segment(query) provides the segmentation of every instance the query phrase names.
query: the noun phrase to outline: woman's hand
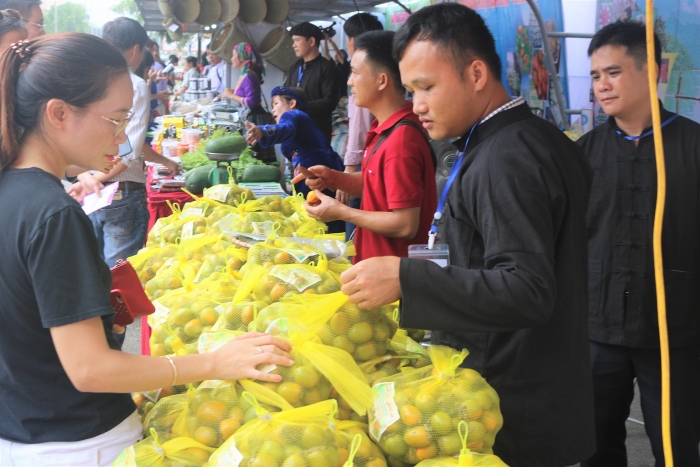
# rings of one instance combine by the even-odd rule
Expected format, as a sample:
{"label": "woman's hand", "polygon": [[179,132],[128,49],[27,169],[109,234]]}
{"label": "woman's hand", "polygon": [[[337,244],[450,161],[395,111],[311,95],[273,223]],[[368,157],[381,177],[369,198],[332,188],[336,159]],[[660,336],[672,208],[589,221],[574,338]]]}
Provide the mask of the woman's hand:
{"label": "woman's hand", "polygon": [[96,193],[99,198],[100,194],[100,190],[105,186],[101,182],[94,177],[88,172],[77,175],[78,181],[69,188],[67,192],[70,196],[80,203],[82,203],[84,197],[92,193]]}
{"label": "woman's hand", "polygon": [[247,143],[252,146],[258,143],[263,136],[264,136],[262,131],[257,125],[253,125],[246,121],[245,124],[247,131],[246,135],[245,135]]}
{"label": "woman's hand", "polygon": [[291,345],[282,339],[265,334],[252,332],[236,338],[211,354],[216,358],[215,369],[215,379],[225,380],[252,379],[269,382],[279,382],[283,379],[281,375],[265,373],[257,369],[260,365],[270,364],[291,367],[294,363],[290,354]]}

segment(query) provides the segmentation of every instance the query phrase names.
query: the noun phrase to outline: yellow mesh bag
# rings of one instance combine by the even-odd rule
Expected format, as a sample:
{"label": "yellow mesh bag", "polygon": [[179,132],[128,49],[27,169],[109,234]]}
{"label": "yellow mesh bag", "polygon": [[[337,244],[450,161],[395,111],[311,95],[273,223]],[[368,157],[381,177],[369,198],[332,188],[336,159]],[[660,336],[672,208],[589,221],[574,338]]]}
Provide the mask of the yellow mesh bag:
{"label": "yellow mesh bag", "polygon": [[160,435],[151,429],[151,436],[124,450],[113,463],[111,467],[170,467],[175,466],[202,467],[206,465],[214,449],[197,442],[189,438],[170,438],[164,435]]}
{"label": "yellow mesh bag", "polygon": [[222,226],[227,226],[227,219],[234,219],[238,216],[238,212],[237,208],[222,204],[215,207],[207,217],[208,226],[207,231],[207,235],[215,235],[223,233],[227,233]]}
{"label": "yellow mesh bag", "polygon": [[[275,320],[268,325],[265,331],[272,334],[279,333],[281,337],[288,336],[293,345],[291,353],[296,363],[291,368],[279,367],[272,372],[282,375],[283,380],[276,390],[294,406],[307,405],[316,399],[321,400],[328,399],[332,385],[355,412],[363,416],[371,405],[372,394],[367,391],[368,385],[363,374],[351,356],[344,350],[323,344],[318,337],[318,333],[324,322],[323,314],[329,309],[331,313],[348,299],[341,292],[320,296],[308,296],[306,302],[298,300],[293,303],[282,303],[267,308],[287,309],[287,315]],[[272,317],[266,315],[266,309],[261,311],[255,323],[260,322],[258,329],[262,331],[262,321]]]}
{"label": "yellow mesh bag", "polygon": [[[367,382],[372,386],[375,381],[395,375],[406,369],[413,369],[410,365],[414,365],[417,360],[423,360],[422,355],[408,352],[397,352],[391,351],[387,354],[359,364],[360,369],[365,375]],[[330,397],[337,400],[339,408],[338,418],[341,420],[351,420],[366,423],[368,422],[367,415],[360,415],[352,410],[352,408],[338,392],[333,387]]]}
{"label": "yellow mesh bag", "polygon": [[265,238],[272,236],[274,237],[279,236],[283,237],[292,236],[296,229],[292,221],[280,214],[272,212],[247,212],[235,217],[230,227],[226,227],[226,231],[229,231],[235,234],[249,234],[256,238],[260,237]]}
{"label": "yellow mesh bag", "polygon": [[275,240],[274,244],[266,242],[261,242],[254,245],[248,250],[248,261],[253,264],[258,264],[268,269],[275,265],[290,264],[305,264],[318,263],[321,252],[313,247],[298,244],[287,245]]}
{"label": "yellow mesh bag", "polygon": [[[255,419],[247,423],[222,445],[209,459],[210,467],[267,466],[286,466],[327,467],[340,465],[340,455],[329,420],[336,407],[335,401],[325,401],[305,407],[276,413],[271,413],[265,410],[251,397],[258,411]],[[249,398],[246,393],[243,398]]]}
{"label": "yellow mesh bag", "polygon": [[367,432],[368,428],[366,424],[353,421],[339,421],[334,423],[335,428],[334,432],[341,457],[341,461],[340,466],[347,467],[386,467],[387,465],[385,457],[377,445],[368,437]]}
{"label": "yellow mesh bag", "polygon": [[149,280],[145,285],[145,291],[149,299],[155,300],[161,297],[169,291],[184,288],[191,291],[199,264],[195,262],[190,262],[186,261],[183,255],[178,255],[178,257],[169,259],[160,269],[153,279]]}
{"label": "yellow mesh bag", "polygon": [[235,331],[252,331],[257,329],[253,326],[250,326],[254,321],[259,311],[267,307],[267,302],[244,301],[239,303],[233,303],[222,305],[218,308],[220,315],[218,320],[212,328],[212,331],[220,331],[224,330]]}
{"label": "yellow mesh bag", "polygon": [[242,393],[247,389],[249,393],[254,395],[259,404],[269,412],[277,412],[283,410],[292,410],[291,406],[277,394],[262,386],[250,381],[237,382],[219,381],[205,381],[190,395],[176,421],[172,431],[175,435],[189,437],[201,443],[214,448],[218,447],[239,429],[243,425],[256,417],[256,410],[251,401],[242,397]]}
{"label": "yellow mesh bag", "polygon": [[452,467],[456,466],[461,467],[508,467],[498,456],[491,454],[474,453],[467,447],[468,433],[468,424],[464,421],[460,421],[458,425],[458,432],[462,446],[461,450],[458,457],[442,457],[427,459],[418,463],[416,467]]}
{"label": "yellow mesh bag", "polygon": [[172,300],[159,300],[156,305],[157,311],[150,321],[153,329],[149,342],[152,356],[160,356],[174,354],[180,355],[197,354],[197,340],[202,333],[208,331],[215,324],[219,317],[217,309],[222,303],[208,299],[213,293],[202,293],[202,289],[196,289],[191,292],[183,294],[172,295]]}
{"label": "yellow mesh bag", "polygon": [[248,201],[254,200],[256,199],[254,194],[250,189],[244,188],[234,183],[231,168],[229,168],[229,183],[217,185],[203,190],[203,197],[211,199],[230,206],[238,206]]}
{"label": "yellow mesh bag", "polygon": [[232,271],[236,269],[230,269],[229,265],[241,267],[243,262],[238,266],[241,257],[245,258],[245,252],[235,257],[237,261],[230,261],[231,258],[228,256],[227,252],[233,253],[243,249],[230,244],[230,241],[224,238],[220,238],[219,240],[210,245],[205,246],[198,251],[193,253],[193,259],[202,262],[194,279],[194,283],[198,284],[208,279],[212,274]]}
{"label": "yellow mesh bag", "polygon": [[287,197],[283,198],[275,195],[273,196],[266,196],[258,199],[261,203],[261,211],[266,212],[275,212],[281,214],[286,217],[292,216],[296,211],[296,204],[294,197]]}
{"label": "yellow mesh bag", "polygon": [[413,370],[378,381],[373,386],[375,397],[373,408],[369,413],[369,433],[385,453],[410,464],[434,457],[450,457],[459,454],[461,443],[456,427],[461,420],[468,424],[467,448],[478,452],[491,454],[496,434],[502,425],[503,421],[499,406],[499,399],[494,389],[474,370],[459,367],[468,353],[465,349],[459,352],[445,346],[431,346],[428,351],[433,364],[424,368]]}
{"label": "yellow mesh bag", "polygon": [[190,390],[185,393],[172,395],[160,398],[152,409],[143,420],[144,432],[149,434],[151,429],[155,430],[160,435],[171,435],[173,427],[180,415],[187,406],[188,397],[195,391],[195,385],[190,385]]}
{"label": "yellow mesh bag", "polygon": [[363,310],[348,301],[334,313],[329,315],[329,320],[320,328],[319,335],[324,344],[340,348],[347,351],[359,363],[371,360],[386,353],[390,341],[397,330],[397,325],[386,313],[383,307]]}
{"label": "yellow mesh bag", "polygon": [[169,244],[163,247],[158,247],[144,248],[135,255],[127,259],[137,273],[140,281],[144,286],[150,280],[154,278],[160,269],[172,258],[177,257],[180,253],[179,246],[173,244]]}
{"label": "yellow mesh bag", "polygon": [[223,255],[224,251],[231,245],[231,241],[223,235],[206,235],[200,237],[190,238],[182,241],[180,245],[186,260],[199,263],[195,268],[199,270],[204,261],[211,255]]}
{"label": "yellow mesh bag", "polygon": [[[341,349],[324,345],[316,335],[322,323],[317,320],[318,310],[337,307],[346,300],[339,294],[331,294],[306,305],[278,303],[259,311],[256,321],[257,330],[275,334],[292,342],[291,354],[295,364],[290,367],[273,367],[269,373],[282,375],[282,381],[278,383],[262,383],[267,387],[276,392],[295,407],[309,405],[329,398],[332,385],[345,398],[350,406],[359,414],[365,414],[372,405],[373,394],[363,374],[349,354]],[[204,334],[200,340],[200,353],[207,351],[202,348],[202,342],[221,342],[234,338],[235,334],[230,331],[218,331]],[[262,325],[269,319],[273,319],[265,329]],[[219,347],[209,345],[209,351]],[[266,312],[269,309],[273,310],[275,314]]]}
{"label": "yellow mesh bag", "polygon": [[339,264],[348,264],[347,256],[354,256],[356,253],[352,242],[345,242],[344,234],[324,234],[308,238],[303,238],[299,236],[288,238],[280,238],[275,241],[275,246],[285,248],[298,249],[302,247],[310,248],[325,255],[330,262],[336,262]]}
{"label": "yellow mesh bag", "polygon": [[146,247],[169,244],[174,244],[191,237],[198,235],[204,235],[207,230],[207,222],[205,217],[192,214],[186,215],[182,213],[176,205],[171,205],[174,214],[166,218],[159,219],[150,230],[147,238]]}
{"label": "yellow mesh bag", "polygon": [[327,261],[321,259],[318,266],[313,266],[302,264],[288,264],[276,265],[260,274],[259,279],[255,281],[252,291],[255,300],[273,303],[279,301],[282,297],[303,294],[310,295],[317,294],[322,295],[339,291],[341,287],[339,280],[327,270]]}

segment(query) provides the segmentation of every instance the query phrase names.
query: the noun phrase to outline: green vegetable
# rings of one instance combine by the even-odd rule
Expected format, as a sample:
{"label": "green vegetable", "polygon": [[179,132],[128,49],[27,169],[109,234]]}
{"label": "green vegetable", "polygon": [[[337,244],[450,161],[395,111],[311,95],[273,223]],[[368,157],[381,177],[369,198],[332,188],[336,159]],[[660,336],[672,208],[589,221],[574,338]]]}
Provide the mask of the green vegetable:
{"label": "green vegetable", "polygon": [[264,166],[250,166],[245,169],[240,176],[240,181],[248,183],[276,182],[280,181],[281,175],[279,168],[272,166],[262,165]]}
{"label": "green vegetable", "polygon": [[203,190],[210,187],[209,177],[209,173],[211,170],[211,166],[201,166],[188,171],[185,175],[185,182],[186,184],[185,188],[192,193],[199,194],[203,192]]}
{"label": "green vegetable", "polygon": [[211,161],[199,148],[192,153],[189,152],[182,155],[180,159],[183,167],[186,170],[190,170],[199,167],[206,166],[210,166],[215,164],[215,162]]}
{"label": "green vegetable", "polygon": [[238,160],[231,162],[230,165],[235,169],[237,174],[242,174],[246,167],[264,165],[266,165],[261,161],[254,157],[254,152],[251,147],[247,147],[241,154]]}
{"label": "green vegetable", "polygon": [[234,154],[243,152],[248,147],[244,137],[237,133],[234,134],[208,141],[205,147],[205,151],[209,153],[230,154]]}

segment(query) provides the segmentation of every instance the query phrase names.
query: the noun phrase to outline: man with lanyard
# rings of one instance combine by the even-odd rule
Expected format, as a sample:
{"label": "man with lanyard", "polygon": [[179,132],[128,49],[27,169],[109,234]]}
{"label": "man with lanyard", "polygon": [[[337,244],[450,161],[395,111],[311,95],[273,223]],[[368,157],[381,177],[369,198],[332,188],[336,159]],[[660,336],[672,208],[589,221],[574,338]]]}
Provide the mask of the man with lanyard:
{"label": "man with lanyard", "polygon": [[[368,109],[356,106],[354,96],[350,92],[347,103],[347,111],[349,122],[347,144],[344,160],[346,173],[355,173],[360,169],[366,137],[374,118]],[[383,30],[383,26],[375,16],[370,13],[358,13],[348,18],[342,26],[346,36],[346,46],[351,60],[355,50],[354,42],[355,38],[368,31]],[[361,199],[349,195],[342,190],[338,190],[335,197],[342,203],[354,208],[360,208]],[[350,239],[355,230],[356,226],[346,221],[346,240]],[[341,86],[347,84],[341,82]]]}
{"label": "man with lanyard", "polygon": [[433,139],[458,137],[459,159],[438,205],[437,219],[444,205],[444,239],[449,249],[450,265],[444,267],[427,260],[391,257],[370,258],[355,265],[341,276],[344,291],[361,308],[380,306],[401,299],[400,327],[432,329],[432,343],[470,351],[464,365],[480,372],[499,394],[504,423],[495,440],[494,453],[510,466],[566,467],[587,458],[594,452],[593,401],[587,335],[587,274],[585,217],[589,192],[590,169],[580,150],[553,125],[533,115],[521,99],[512,101],[501,82],[501,64],[491,33],[477,12],[454,2],[424,7],[410,16],[394,38],[394,55],[399,61],[403,85],[414,94],[413,108]]}
{"label": "man with lanyard", "polygon": [[[392,55],[393,31],[371,31],[356,38],[349,83],[358,106],[367,108],[376,118],[367,134],[361,173],[346,173],[315,165],[308,170],[318,178],[307,179],[308,186],[315,189],[321,202],[318,206],[307,205],[308,215],[324,222],[343,220],[357,224],[356,245],[357,253],[356,262],[370,257],[392,255],[406,257],[411,243],[425,243],[436,203],[435,166],[430,145],[417,117],[411,110],[411,103],[406,101],[398,65]],[[361,209],[354,209],[318,191],[327,187],[332,190],[342,189],[353,196],[362,197]]]}
{"label": "man with lanyard", "polygon": [[207,50],[207,56],[210,63],[210,67],[206,75],[206,76],[210,81],[211,87],[210,89],[218,96],[226,89],[226,73],[225,62],[218,56],[214,54],[211,50]]}
{"label": "man with lanyard", "polygon": [[[655,154],[649,89],[645,25],[626,21],[607,25],[593,37],[588,50],[595,97],[609,117],[607,121],[578,140],[595,171],[588,213],[589,257],[589,332],[596,410],[597,453],[584,466],[627,466],[625,425],[634,396],[633,381],[637,377],[646,430],[658,466],[664,462],[661,432],[661,369],[653,261],[652,237],[656,197]],[[670,350],[672,442],[675,464],[692,467],[700,465],[698,446],[700,439],[700,314],[697,309],[700,298],[700,166],[700,125],[663,109],[660,105],[668,190],[664,217],[662,246]],[[657,78],[661,63],[660,40],[655,36]]]}
{"label": "man with lanyard", "polygon": [[332,113],[339,102],[339,81],[337,72],[333,63],[322,56],[319,50],[320,42],[325,38],[319,27],[307,22],[303,22],[292,27],[290,31],[292,36],[295,55],[300,58],[288,71],[284,86],[292,88],[297,87],[303,89],[308,99],[307,103],[309,116],[313,119],[330,142],[332,134]]}

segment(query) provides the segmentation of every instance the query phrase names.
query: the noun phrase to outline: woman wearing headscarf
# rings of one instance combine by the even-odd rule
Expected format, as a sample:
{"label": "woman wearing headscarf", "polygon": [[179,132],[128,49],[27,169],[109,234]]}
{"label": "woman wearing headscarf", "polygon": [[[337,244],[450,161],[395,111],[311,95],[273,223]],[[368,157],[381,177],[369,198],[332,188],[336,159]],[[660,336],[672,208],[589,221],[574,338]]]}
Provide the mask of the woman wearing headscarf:
{"label": "woman wearing headscarf", "polygon": [[[260,53],[248,43],[243,42],[236,45],[233,50],[231,62],[233,67],[239,69],[241,73],[235,89],[226,89],[222,94],[223,98],[230,99],[249,109],[244,119],[256,125],[273,124],[272,116],[261,105],[262,95],[261,86],[264,81],[265,70]],[[276,156],[273,148],[263,148],[259,145],[252,148],[256,153],[258,158],[264,162],[276,162]]]}
{"label": "woman wearing headscarf", "polygon": [[265,72],[262,59],[257,51],[249,43],[243,42],[236,45],[233,50],[231,63],[233,67],[241,70],[241,75],[236,85],[235,89],[226,89],[221,97],[233,100],[242,105],[252,110],[261,106],[261,85],[264,81]]}

